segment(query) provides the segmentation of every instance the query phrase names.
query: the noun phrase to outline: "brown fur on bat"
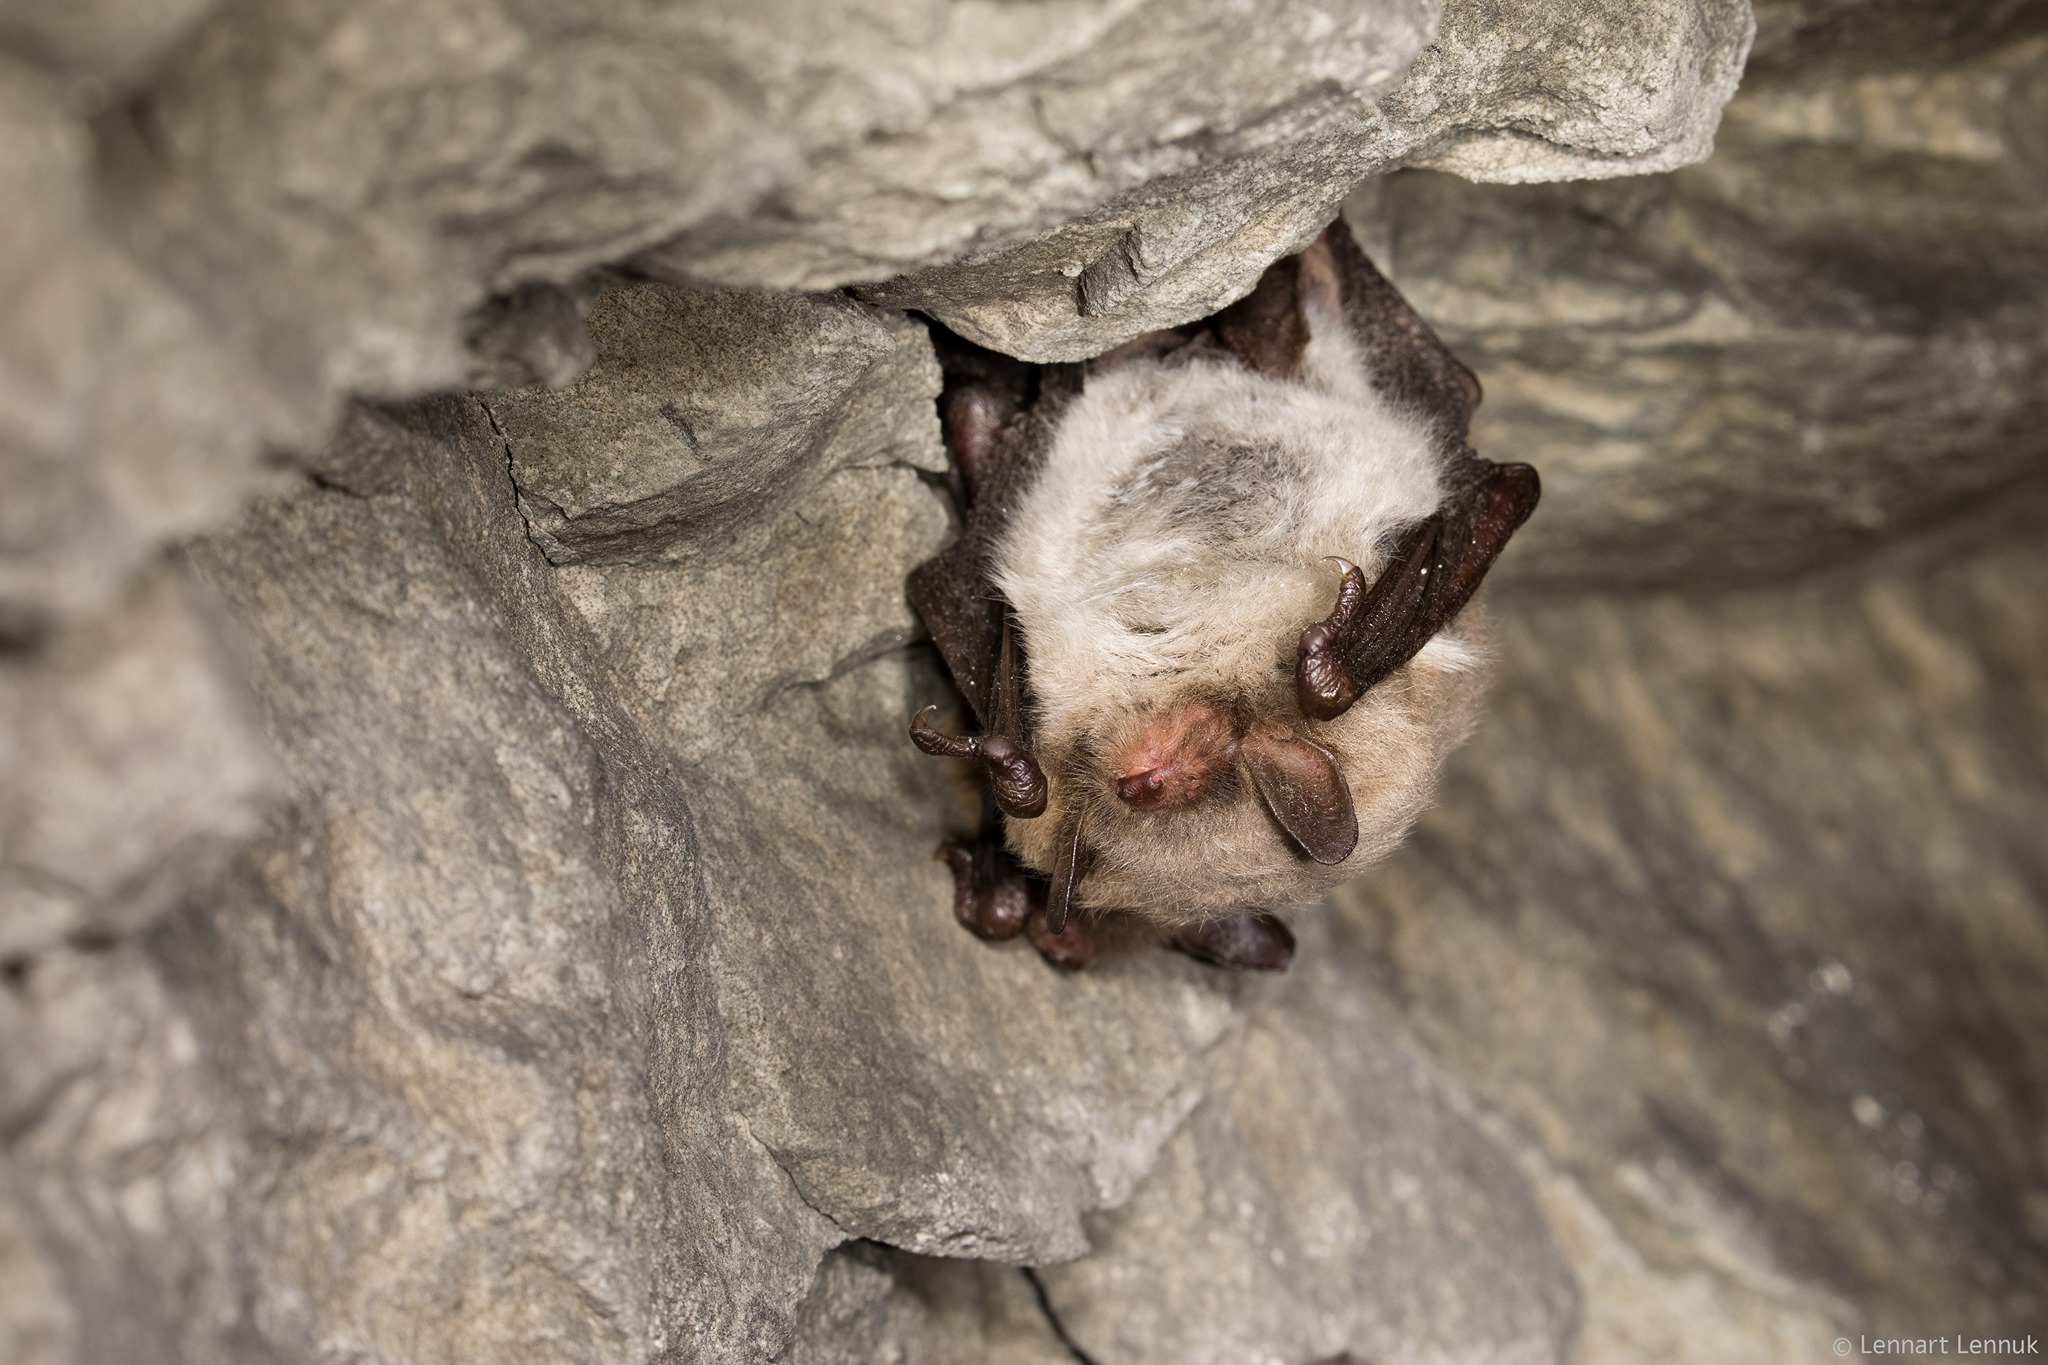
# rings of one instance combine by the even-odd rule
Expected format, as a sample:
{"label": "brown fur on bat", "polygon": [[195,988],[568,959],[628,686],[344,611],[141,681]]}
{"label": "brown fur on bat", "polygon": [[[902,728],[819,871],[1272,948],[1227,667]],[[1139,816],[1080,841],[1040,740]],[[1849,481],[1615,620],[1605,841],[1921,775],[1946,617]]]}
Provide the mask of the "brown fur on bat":
{"label": "brown fur on bat", "polygon": [[1336,224],[1302,254],[1274,264],[1249,297],[1199,324],[1150,334],[1084,365],[1027,366],[941,333],[942,420],[964,526],[958,541],[910,575],[909,592],[974,716],[980,734],[956,739],[915,718],[911,738],[928,754],[977,760],[989,775],[991,804],[978,845],[942,850],[956,874],[956,917],[987,939],[1027,933],[1057,966],[1083,966],[1122,925],[1148,925],[1194,955],[1232,968],[1284,969],[1294,941],[1274,911],[1305,903],[1397,845],[1426,802],[1442,759],[1471,727],[1484,659],[1459,614],[1540,493],[1533,468],[1481,460],[1466,441],[1480,387]]}

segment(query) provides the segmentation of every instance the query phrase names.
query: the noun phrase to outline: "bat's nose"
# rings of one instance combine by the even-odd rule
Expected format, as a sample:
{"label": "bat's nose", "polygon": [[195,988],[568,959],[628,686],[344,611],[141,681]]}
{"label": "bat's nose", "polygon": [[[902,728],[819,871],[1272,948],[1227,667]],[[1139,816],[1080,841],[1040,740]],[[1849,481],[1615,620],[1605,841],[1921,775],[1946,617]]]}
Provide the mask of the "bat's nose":
{"label": "bat's nose", "polygon": [[1132,809],[1148,811],[1189,805],[1205,795],[1220,772],[1234,762],[1238,741],[1235,724],[1229,711],[1213,703],[1197,702],[1156,713],[1116,755],[1110,771],[1117,796]]}
{"label": "bat's nose", "polygon": [[1153,809],[1164,803],[1169,786],[1166,774],[1157,768],[1121,776],[1115,782],[1118,796],[1125,802],[1139,809]]}

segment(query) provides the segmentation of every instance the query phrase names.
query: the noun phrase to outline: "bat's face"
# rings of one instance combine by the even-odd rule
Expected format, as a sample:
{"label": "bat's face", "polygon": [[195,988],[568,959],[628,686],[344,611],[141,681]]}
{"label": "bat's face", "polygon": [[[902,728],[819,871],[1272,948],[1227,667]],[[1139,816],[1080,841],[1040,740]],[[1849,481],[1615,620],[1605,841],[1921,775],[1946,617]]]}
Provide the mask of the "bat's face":
{"label": "bat's face", "polygon": [[[1394,848],[1428,801],[1440,762],[1471,725],[1481,678],[1462,650],[1445,667],[1426,652],[1334,721],[1310,721],[1294,707],[1293,655],[1303,624],[1269,611],[1265,618],[1277,645],[1265,667],[1235,679],[1152,679],[1132,688],[1129,706],[1080,705],[1060,717],[1058,738],[1040,745],[1051,793],[1044,818],[1008,823],[1010,844],[1026,864],[1049,872],[1056,865],[1058,834],[1078,815],[1091,857],[1074,899],[1085,907],[1129,910],[1173,928],[1248,909],[1271,909],[1304,904]],[[1277,800],[1305,808],[1291,833],[1273,809]]]}
{"label": "bat's face", "polygon": [[1139,361],[1095,375],[1064,416],[1041,474],[998,552],[998,584],[1015,609],[1029,665],[1031,743],[1050,787],[1044,816],[1008,822],[1010,846],[1027,865],[1052,874],[1064,840],[1079,842],[1084,871],[1073,892],[1076,905],[1130,911],[1175,927],[1235,912],[1299,905],[1393,848],[1426,803],[1441,759],[1470,726],[1479,688],[1479,651],[1468,633],[1443,635],[1333,718],[1305,713],[1298,683],[1303,633],[1329,616],[1344,593],[1344,560],[1360,561],[1359,577],[1377,571],[1397,528],[1429,517],[1444,497],[1432,431],[1375,395],[1337,319],[1324,313],[1296,378],[1274,379],[1220,363]]}

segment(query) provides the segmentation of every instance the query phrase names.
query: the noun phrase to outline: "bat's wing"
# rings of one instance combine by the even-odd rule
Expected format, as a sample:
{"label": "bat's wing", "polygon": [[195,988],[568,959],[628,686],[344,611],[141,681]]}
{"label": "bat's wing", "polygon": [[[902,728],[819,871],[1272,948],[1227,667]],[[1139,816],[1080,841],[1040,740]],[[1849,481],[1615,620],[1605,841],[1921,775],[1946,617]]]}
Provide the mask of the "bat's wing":
{"label": "bat's wing", "polygon": [[1079,391],[1081,376],[1075,366],[1030,367],[948,335],[938,338],[946,382],[941,398],[942,424],[954,468],[953,489],[962,519],[962,533],[948,548],[916,568],[908,578],[907,592],[984,732],[1003,735],[1022,744],[1026,695],[1023,650],[1010,610],[992,583],[992,553],[1046,456],[1060,408]]}
{"label": "bat's wing", "polygon": [[1482,394],[1476,376],[1453,355],[1361,251],[1340,219],[1310,251],[1319,258],[1305,270],[1330,270],[1346,321],[1365,355],[1375,387],[1397,403],[1432,417],[1446,462],[1447,496],[1438,513],[1408,530],[1396,543],[1377,581],[1368,590],[1357,568],[1348,565],[1337,607],[1326,620],[1304,631],[1297,673],[1298,695],[1305,713],[1325,720],[1339,714],[1366,690],[1409,661],[1464,608],[1513,533],[1533,511],[1541,492],[1536,470],[1526,464],[1497,464],[1479,457],[1469,445],[1470,422]]}
{"label": "bat's wing", "polygon": [[1345,318],[1365,355],[1376,387],[1399,404],[1427,412],[1434,417],[1448,453],[1474,458],[1467,443],[1472,415],[1481,400],[1481,385],[1472,371],[1457,359],[1362,252],[1341,218],[1327,229],[1317,246],[1327,249],[1334,269]]}

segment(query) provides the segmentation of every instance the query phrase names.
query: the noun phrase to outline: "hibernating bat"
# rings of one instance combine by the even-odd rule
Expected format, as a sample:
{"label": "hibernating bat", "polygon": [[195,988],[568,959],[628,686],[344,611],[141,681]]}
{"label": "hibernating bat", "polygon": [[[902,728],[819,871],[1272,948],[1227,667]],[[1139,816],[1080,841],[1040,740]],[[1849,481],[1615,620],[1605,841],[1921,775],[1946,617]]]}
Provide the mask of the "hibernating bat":
{"label": "hibernating bat", "polygon": [[911,737],[924,752],[981,762],[992,797],[979,843],[942,850],[956,874],[956,917],[987,939],[1028,931],[1050,961],[1077,967],[1136,925],[1222,966],[1280,969],[1294,943],[1275,910],[1306,904],[1397,845],[1429,799],[1441,761],[1473,724],[1484,656],[1459,614],[1539,494],[1533,468],[1480,460],[1466,441],[1480,386],[1361,253],[1340,222],[1299,255],[1273,265],[1250,296],[1204,322],[1148,335],[1084,365],[1025,366],[935,329],[946,378],[939,404],[964,528],[957,542],[912,573],[909,590],[980,730],[956,739],[917,716]]}

